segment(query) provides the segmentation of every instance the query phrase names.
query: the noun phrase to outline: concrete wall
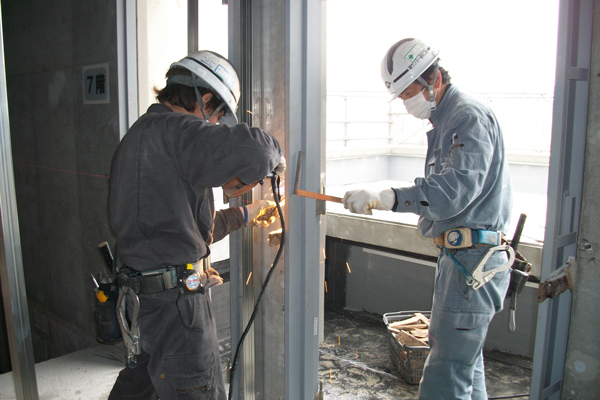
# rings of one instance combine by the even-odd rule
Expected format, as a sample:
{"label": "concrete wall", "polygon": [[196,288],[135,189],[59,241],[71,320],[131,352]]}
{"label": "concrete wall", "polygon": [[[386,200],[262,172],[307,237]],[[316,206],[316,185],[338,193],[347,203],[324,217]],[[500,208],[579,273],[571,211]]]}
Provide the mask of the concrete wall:
{"label": "concrete wall", "polygon": [[[386,313],[404,311],[431,311],[435,273],[435,257],[428,255],[409,253],[395,249],[379,247],[328,236],[327,247],[326,276],[327,285],[326,306],[356,311],[365,311],[382,315]],[[486,348],[533,358],[537,312],[537,285],[528,283],[519,297],[516,315],[516,332],[508,331],[508,301],[506,301],[504,310],[495,316],[490,326],[485,346]]]}
{"label": "concrete wall", "polygon": [[[371,154],[367,151],[357,152],[352,157],[336,158],[327,158],[327,186],[334,186],[354,183],[369,182],[384,180],[392,180],[412,182],[417,177],[423,176],[425,156],[402,154],[393,154],[393,149],[388,149],[378,154]],[[509,161],[513,188],[515,192],[545,195],[547,191],[548,165],[534,162]]]}
{"label": "concrete wall", "polygon": [[[116,20],[114,0],[58,0],[50,2],[23,0],[19,1],[2,1],[2,10],[10,125],[24,268],[36,362],[95,345],[95,326],[93,317],[95,301],[90,274],[97,274],[103,262],[96,245],[105,240],[114,245],[107,218],[107,199],[111,157],[118,143]],[[83,66],[108,63],[110,104],[83,105]]]}

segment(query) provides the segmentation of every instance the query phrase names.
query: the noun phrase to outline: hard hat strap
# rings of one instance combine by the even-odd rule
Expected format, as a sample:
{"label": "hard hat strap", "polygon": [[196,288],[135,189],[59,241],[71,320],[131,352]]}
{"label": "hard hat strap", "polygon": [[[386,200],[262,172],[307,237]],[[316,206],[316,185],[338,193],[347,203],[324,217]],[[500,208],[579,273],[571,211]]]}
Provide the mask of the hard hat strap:
{"label": "hard hat strap", "polygon": [[225,106],[225,102],[221,102],[221,103],[214,112],[207,116],[204,112],[204,105],[202,97],[199,90],[197,86],[194,87],[196,93],[197,101],[204,119],[207,123],[208,122],[210,121],[208,120],[222,110],[221,109]]}
{"label": "hard hat strap", "polygon": [[435,96],[433,88],[437,80],[437,77],[439,68],[439,64],[437,61],[433,64],[434,66],[433,78],[433,82],[434,83],[430,84],[425,80],[420,75],[416,80],[424,86],[427,87],[429,94],[429,100],[431,109],[433,112],[436,108],[436,105]]}

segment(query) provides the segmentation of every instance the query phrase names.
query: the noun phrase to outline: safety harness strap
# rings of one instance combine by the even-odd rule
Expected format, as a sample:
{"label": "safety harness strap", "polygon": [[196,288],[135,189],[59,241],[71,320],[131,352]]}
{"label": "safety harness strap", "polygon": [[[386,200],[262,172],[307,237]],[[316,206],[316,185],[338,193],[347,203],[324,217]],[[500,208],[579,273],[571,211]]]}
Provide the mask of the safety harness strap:
{"label": "safety harness strap", "polygon": [[473,283],[473,277],[472,275],[454,256],[447,248],[444,248],[447,254],[455,264],[463,275],[465,277],[467,284],[471,286]]}
{"label": "safety harness strap", "polygon": [[[445,250],[448,255],[458,267],[460,271],[465,277],[467,284],[476,290],[492,279],[496,274],[510,269],[515,259],[515,252],[513,248],[508,245],[502,245],[500,246],[490,247],[484,254],[471,274],[454,256],[446,247]],[[491,270],[484,271],[484,267],[492,255],[495,251],[505,251],[508,255],[508,261],[503,265],[497,267]]]}

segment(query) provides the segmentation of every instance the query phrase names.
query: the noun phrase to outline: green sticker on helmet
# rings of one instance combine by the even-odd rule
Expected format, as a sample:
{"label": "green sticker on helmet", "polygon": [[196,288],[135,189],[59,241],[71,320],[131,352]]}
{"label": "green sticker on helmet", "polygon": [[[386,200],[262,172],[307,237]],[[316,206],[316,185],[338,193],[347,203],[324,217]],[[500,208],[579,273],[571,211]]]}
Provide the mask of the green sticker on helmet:
{"label": "green sticker on helmet", "polygon": [[410,62],[413,63],[418,60],[422,58],[427,54],[428,50],[426,46],[422,43],[417,43],[411,48],[405,56],[405,59]]}

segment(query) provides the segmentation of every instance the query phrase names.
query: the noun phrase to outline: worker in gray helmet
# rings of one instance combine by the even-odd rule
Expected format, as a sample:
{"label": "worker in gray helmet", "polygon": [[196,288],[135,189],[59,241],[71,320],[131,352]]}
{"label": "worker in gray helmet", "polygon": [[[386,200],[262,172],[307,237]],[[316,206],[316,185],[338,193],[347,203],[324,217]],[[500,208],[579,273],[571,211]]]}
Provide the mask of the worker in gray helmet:
{"label": "worker in gray helmet", "polygon": [[124,336],[134,344],[128,346],[128,366],[120,372],[108,399],[225,399],[226,395],[215,324],[207,289],[223,281],[209,264],[210,245],[243,226],[268,226],[271,220],[259,220],[262,211],[275,204],[266,200],[216,211],[212,188],[222,186],[235,189],[224,195],[239,195],[270,174],[281,174],[285,169],[285,160],[279,143],[270,133],[237,122],[236,111],[241,91],[237,73],[227,59],[211,51],[198,51],[171,65],[166,75],[166,87],[155,90],[157,101],[134,123],[117,148],[112,163],[109,202],[110,223],[117,237],[117,252],[121,262],[118,276],[119,286],[134,306],[130,322],[120,322]]}
{"label": "worker in gray helmet", "polygon": [[[387,188],[380,191],[356,190],[346,192],[342,203],[353,213],[370,214],[372,209],[419,214],[418,230],[424,237],[431,238],[440,250],[436,271],[434,295],[429,332],[431,350],[425,365],[419,392],[419,399],[487,399],[482,351],[490,322],[495,313],[501,311],[509,282],[511,258],[510,251],[494,251],[505,239],[511,212],[512,192],[501,128],[492,110],[482,102],[461,92],[450,80],[448,72],[439,65],[438,51],[417,39],[411,38],[399,41],[390,47],[382,61],[381,74],[392,99],[402,99],[408,113],[416,118],[430,121],[433,127],[427,134],[428,145],[424,175],[415,179],[413,187]],[[487,283],[476,282],[473,277],[479,262],[490,256],[482,268],[490,279]]]}

